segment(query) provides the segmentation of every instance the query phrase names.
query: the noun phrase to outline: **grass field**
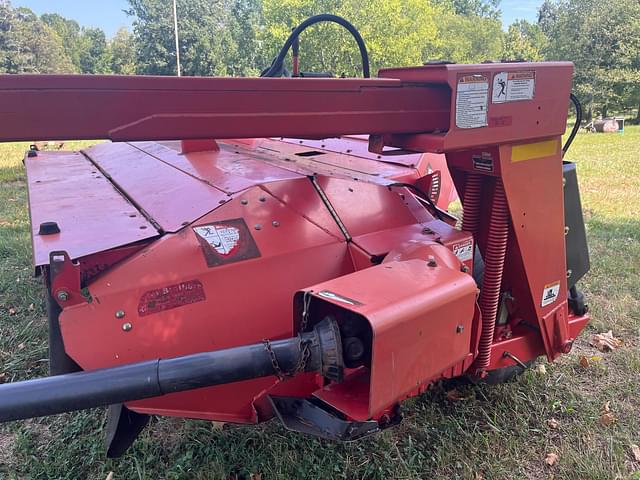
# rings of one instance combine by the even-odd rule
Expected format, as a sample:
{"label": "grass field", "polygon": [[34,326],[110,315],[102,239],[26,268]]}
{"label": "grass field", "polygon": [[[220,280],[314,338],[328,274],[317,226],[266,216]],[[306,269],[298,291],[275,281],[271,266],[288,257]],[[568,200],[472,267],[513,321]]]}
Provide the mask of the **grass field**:
{"label": "grass field", "polygon": [[[591,251],[592,271],[581,285],[590,303],[593,320],[570,354],[553,364],[527,372],[515,382],[495,387],[475,387],[463,392],[467,400],[452,402],[438,389],[404,404],[404,423],[381,434],[352,444],[334,444],[287,432],[274,421],[253,428],[165,418],[154,420],[127,456],[115,461],[105,461],[102,446],[104,410],[82,412],[0,426],[0,479],[105,479],[111,471],[114,479],[269,479],[280,478],[407,479],[462,478],[477,479],[551,478],[560,479],[640,479],[640,462],[635,460],[630,447],[640,441],[640,127],[628,127],[624,134],[579,134],[568,157],[577,161]],[[20,160],[27,144],[0,145],[0,381],[14,381],[46,374],[46,326],[41,283],[31,277],[29,229],[24,174]],[[614,352],[601,354],[586,342],[587,334],[611,329],[625,344]],[[607,427],[600,424],[601,410],[607,401],[617,421]],[[580,355],[603,357],[584,367],[579,364]],[[543,462],[549,452],[559,456],[552,467]],[[555,428],[548,423],[552,418],[558,422]]]}

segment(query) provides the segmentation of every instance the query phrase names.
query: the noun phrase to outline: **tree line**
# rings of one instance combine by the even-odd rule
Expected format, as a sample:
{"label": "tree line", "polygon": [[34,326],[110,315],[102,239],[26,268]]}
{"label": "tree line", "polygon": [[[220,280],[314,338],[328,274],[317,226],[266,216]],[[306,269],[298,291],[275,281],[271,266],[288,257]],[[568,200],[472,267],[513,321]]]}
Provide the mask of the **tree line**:
{"label": "tree line", "polygon": [[[434,60],[470,63],[505,60],[571,60],[576,64],[575,89],[586,108],[587,115],[629,111],[638,107],[637,118],[640,122],[640,2],[636,0],[545,0],[540,9],[537,23],[518,20],[502,31],[500,0],[177,0],[181,66],[184,75],[214,75],[255,76],[270,64],[292,29],[309,16],[320,13],[334,13],[352,21],[367,42],[373,72],[382,67],[417,65]],[[57,73],[173,75],[177,71],[171,0],[129,0],[128,14],[133,20],[132,31],[122,28],[110,39],[100,28],[87,28],[56,13],[38,16],[28,9],[12,7],[9,0],[0,0],[0,71],[12,73]],[[358,76],[361,68],[358,50],[348,32],[333,24],[321,24],[312,27],[301,36],[301,64],[304,71],[329,72],[337,76]]]}

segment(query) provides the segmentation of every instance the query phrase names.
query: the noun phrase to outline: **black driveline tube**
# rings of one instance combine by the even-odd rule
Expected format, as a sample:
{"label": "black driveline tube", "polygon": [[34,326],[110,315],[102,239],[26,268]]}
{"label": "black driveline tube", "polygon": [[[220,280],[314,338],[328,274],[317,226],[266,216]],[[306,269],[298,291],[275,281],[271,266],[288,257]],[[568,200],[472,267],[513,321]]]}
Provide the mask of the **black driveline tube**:
{"label": "black driveline tube", "polygon": [[[323,372],[323,351],[339,348],[339,333],[332,321],[324,320],[312,331],[292,338],[269,342],[256,344],[168,359],[154,360],[85,372],[80,372],[0,385],[0,422],[43,416],[160,396],[166,394],[289,372],[294,374],[299,370]],[[332,365],[324,365],[325,369]]]}

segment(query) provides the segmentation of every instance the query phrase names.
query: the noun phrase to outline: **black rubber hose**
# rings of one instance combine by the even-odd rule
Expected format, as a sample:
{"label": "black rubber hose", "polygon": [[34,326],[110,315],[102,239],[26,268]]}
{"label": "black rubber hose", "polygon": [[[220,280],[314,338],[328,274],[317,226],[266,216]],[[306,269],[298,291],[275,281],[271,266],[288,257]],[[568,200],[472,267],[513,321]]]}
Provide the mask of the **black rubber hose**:
{"label": "black rubber hose", "polygon": [[571,145],[580,127],[582,120],[582,107],[580,102],[576,96],[572,92],[570,95],[570,99],[573,103],[575,107],[576,113],[576,121],[569,136],[562,149],[562,156],[564,156]]}
{"label": "black rubber hose", "polygon": [[320,22],[331,22],[336,23],[346,28],[353,36],[359,48],[362,62],[363,77],[370,78],[370,69],[368,53],[363,38],[354,26],[349,22],[343,18],[332,14],[320,14],[308,18],[292,31],[279,53],[272,63],[268,70],[262,73],[260,77],[275,77],[282,71],[284,60],[293,43],[304,30],[310,26]]}

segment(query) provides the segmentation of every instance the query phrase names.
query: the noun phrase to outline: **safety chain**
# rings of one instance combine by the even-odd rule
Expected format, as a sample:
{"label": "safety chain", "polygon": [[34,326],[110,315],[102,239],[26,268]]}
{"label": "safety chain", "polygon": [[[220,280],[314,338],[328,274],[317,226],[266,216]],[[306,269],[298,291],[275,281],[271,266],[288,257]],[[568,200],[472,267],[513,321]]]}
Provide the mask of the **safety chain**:
{"label": "safety chain", "polygon": [[303,306],[302,317],[300,325],[299,332],[304,332],[306,329],[308,321],[310,304],[312,297],[311,295],[312,291],[310,290],[304,292],[303,301]]}
{"label": "safety chain", "polygon": [[310,347],[311,341],[300,339],[300,343],[299,347],[300,351],[300,356],[298,362],[293,370],[289,372],[283,370],[280,366],[276,355],[272,347],[269,339],[264,339],[263,342],[265,350],[269,355],[274,372],[277,378],[281,381],[287,378],[291,378],[300,372],[304,371],[308,360],[311,354]]}

